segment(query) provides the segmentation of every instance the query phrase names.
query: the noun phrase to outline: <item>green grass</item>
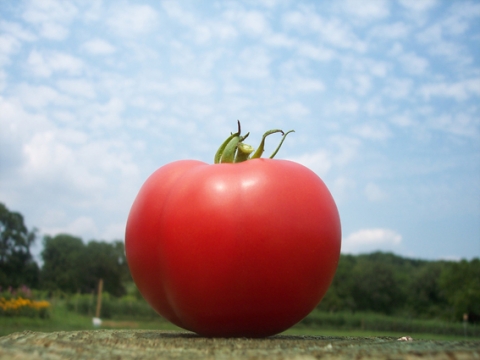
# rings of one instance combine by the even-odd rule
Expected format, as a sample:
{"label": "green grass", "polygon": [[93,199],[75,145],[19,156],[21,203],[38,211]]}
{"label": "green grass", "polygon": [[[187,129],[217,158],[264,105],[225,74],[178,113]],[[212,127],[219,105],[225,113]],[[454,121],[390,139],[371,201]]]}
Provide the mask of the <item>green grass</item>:
{"label": "green grass", "polygon": [[362,313],[358,312],[354,313],[345,312],[331,313],[315,310],[299,323],[295,328],[304,329],[323,329],[320,331],[337,331],[353,333],[387,334],[407,334],[413,337],[415,333],[423,336],[426,334],[431,334],[430,338],[464,338],[465,330],[469,339],[480,338],[480,329],[478,325],[470,324],[465,328],[463,323],[457,322],[449,322],[438,319],[421,319],[411,318],[407,316],[391,316],[375,313]]}
{"label": "green grass", "polygon": [[[86,330],[96,329],[92,323],[92,316],[84,315],[68,310],[64,301],[59,301],[54,304],[50,310],[50,317],[46,319],[23,317],[0,317],[0,336],[4,336],[15,332],[20,332],[26,330],[44,332]],[[480,340],[480,337],[466,337],[457,335],[400,332],[351,329],[329,326],[328,328],[300,323],[282,334],[329,336],[339,336],[382,337],[386,336],[399,338],[403,336],[410,336],[414,339],[443,340]],[[183,330],[159,317],[148,318],[134,317],[120,317],[114,316],[110,319],[103,319],[102,329],[138,329],[161,330]],[[311,314],[318,318],[319,314]]]}
{"label": "green grass", "polygon": [[86,317],[67,311],[64,307],[58,306],[50,311],[51,315],[47,319],[24,317],[0,317],[0,337],[11,333],[27,330],[46,332],[76,330],[92,328],[92,321]]}
{"label": "green grass", "polygon": [[[15,332],[19,332],[27,330],[41,332],[67,331],[84,330],[90,330],[95,329],[92,322],[92,316],[82,315],[75,312],[67,310],[64,302],[60,301],[53,305],[49,310],[50,316],[46,319],[26,317],[19,317],[0,316],[0,336],[4,336]],[[158,320],[144,320],[140,321],[127,319],[106,320],[107,325],[100,328],[122,328],[122,326],[116,326],[117,323],[126,325],[123,328],[127,328],[131,325],[131,328],[151,329],[174,330],[179,328],[158,317]]]}

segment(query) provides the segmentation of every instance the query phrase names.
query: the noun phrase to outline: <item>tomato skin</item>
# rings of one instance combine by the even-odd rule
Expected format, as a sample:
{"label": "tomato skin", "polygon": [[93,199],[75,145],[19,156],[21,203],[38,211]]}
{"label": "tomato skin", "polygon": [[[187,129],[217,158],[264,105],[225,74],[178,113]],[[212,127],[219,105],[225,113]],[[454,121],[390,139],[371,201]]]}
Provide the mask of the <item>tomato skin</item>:
{"label": "tomato skin", "polygon": [[333,198],[321,179],[305,166],[287,160],[253,159],[242,163],[209,165],[198,161],[178,161],[163,166],[150,176],[140,190],[130,212],[126,229],[126,255],[132,276],[141,293],[157,312],[178,326],[205,336],[231,336],[264,337],[284,331],[305,317],[320,301],[328,289],[338,264],[341,242],[341,229],[339,215]]}

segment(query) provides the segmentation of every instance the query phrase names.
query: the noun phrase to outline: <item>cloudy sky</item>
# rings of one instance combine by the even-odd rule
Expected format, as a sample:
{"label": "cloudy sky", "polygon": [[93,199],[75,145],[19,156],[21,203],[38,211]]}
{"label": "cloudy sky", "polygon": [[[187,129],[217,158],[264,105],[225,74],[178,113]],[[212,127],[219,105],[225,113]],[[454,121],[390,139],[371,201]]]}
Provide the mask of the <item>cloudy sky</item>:
{"label": "cloudy sky", "polygon": [[[142,183],[156,168],[178,159],[197,159],[210,163],[217,148],[240,121],[252,145],[257,146],[263,132],[272,128],[295,129],[277,156],[300,162],[315,171],[329,187],[339,207],[343,229],[342,252],[356,254],[377,250],[392,251],[400,255],[426,259],[479,257],[480,253],[480,7],[479,1],[395,0],[295,1],[281,0],[245,1],[72,1],[36,0],[0,2],[0,199],[10,210],[22,213],[29,228],[37,227],[41,235],[65,232],[90,240],[122,240],[128,211]],[[268,154],[279,140],[274,134],[267,143]]]}

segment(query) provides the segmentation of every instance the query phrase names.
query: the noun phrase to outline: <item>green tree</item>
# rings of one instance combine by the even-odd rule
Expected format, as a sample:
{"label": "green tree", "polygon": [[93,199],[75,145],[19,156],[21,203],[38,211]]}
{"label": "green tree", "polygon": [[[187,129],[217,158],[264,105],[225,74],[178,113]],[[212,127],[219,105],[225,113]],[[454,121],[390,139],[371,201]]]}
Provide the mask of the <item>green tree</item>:
{"label": "green tree", "polygon": [[454,318],[460,320],[464,314],[468,314],[470,319],[477,319],[480,315],[480,259],[476,258],[470,261],[463,260],[458,262],[450,262],[443,269],[440,276],[439,283],[441,289],[444,293],[449,303],[453,308]]}
{"label": "green tree", "polygon": [[123,285],[123,281],[125,276],[125,265],[124,258],[123,243],[118,241],[112,244],[105,242],[90,241],[86,246],[83,259],[84,269],[84,288],[95,289],[99,279],[103,279],[104,283],[104,290],[115,296],[120,296],[126,293]]}
{"label": "green tree", "polygon": [[354,311],[356,307],[352,292],[354,285],[353,269],[356,263],[356,257],[351,255],[345,255],[341,254],[336,274],[328,291],[318,307],[319,309],[332,312],[339,311]]}
{"label": "green tree", "polygon": [[356,263],[352,271],[352,275],[354,282],[352,290],[352,295],[356,305],[356,309],[362,311],[371,311],[390,314],[403,307],[405,299],[405,295],[401,290],[400,282],[397,277],[394,264],[377,259],[369,259],[365,257],[360,257]]}
{"label": "green tree", "polygon": [[84,289],[85,265],[84,261],[85,255],[85,246],[82,239],[66,234],[61,234],[53,237],[49,236],[44,236],[44,248],[41,254],[43,261],[43,266],[41,270],[41,277],[42,287],[49,290],[60,290],[71,293]]}
{"label": "green tree", "polygon": [[447,305],[447,301],[444,293],[440,287],[439,281],[442,270],[445,266],[445,262],[441,261],[436,261],[434,262],[428,262],[415,272],[413,274],[409,285],[408,298],[409,307],[415,316],[427,318],[440,317],[445,313],[445,309]]}
{"label": "green tree", "polygon": [[30,249],[35,240],[36,236],[35,230],[29,231],[24,223],[23,217],[20,213],[9,211],[5,205],[0,202],[0,287],[12,286],[14,288],[24,285],[32,287],[37,287],[39,274],[39,269],[31,254]]}
{"label": "green tree", "polygon": [[130,279],[128,267],[126,262],[123,242],[119,241],[111,243],[96,241],[91,241],[86,244],[80,238],[65,234],[61,234],[54,237],[46,236],[44,240],[44,249],[42,253],[44,264],[41,274],[43,287],[50,290],[59,289],[70,294],[77,291],[86,292],[91,292],[97,289],[99,278],[104,280],[104,290],[115,296],[119,296],[125,294],[124,282]]}

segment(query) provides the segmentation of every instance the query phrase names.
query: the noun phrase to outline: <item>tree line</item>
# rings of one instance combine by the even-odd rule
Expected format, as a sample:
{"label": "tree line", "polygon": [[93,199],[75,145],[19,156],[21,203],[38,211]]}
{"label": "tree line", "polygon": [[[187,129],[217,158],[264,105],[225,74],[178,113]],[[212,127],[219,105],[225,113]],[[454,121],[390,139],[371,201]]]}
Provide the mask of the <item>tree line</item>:
{"label": "tree line", "polygon": [[319,306],[323,310],[330,311],[371,312],[420,318],[434,318],[457,321],[461,321],[466,313],[469,322],[480,322],[480,260],[476,258],[472,260],[450,261],[442,260],[430,261],[404,258],[391,253],[376,252],[357,256],[342,254],[335,277],[329,290]]}
{"label": "tree line", "polygon": [[[466,313],[470,322],[478,322],[480,314],[480,260],[476,258],[470,261],[448,261],[444,260],[430,261],[404,258],[391,253],[376,252],[371,254],[359,255],[341,255],[337,271],[329,291],[319,305],[319,309],[331,312],[372,312],[421,318],[438,318],[461,321]],[[66,234],[44,237],[41,255],[43,263],[41,267],[33,260],[30,249],[37,237],[35,229],[28,231],[20,213],[10,211],[0,202],[0,284],[2,288],[26,285],[30,287],[50,291],[61,291],[67,293],[88,293],[94,291],[100,278],[104,279],[104,290],[115,296],[122,296],[125,292],[125,284],[132,282],[125,256],[123,241],[108,242],[96,241],[83,242],[81,238]]]}
{"label": "tree line", "polygon": [[31,254],[31,248],[37,237],[37,230],[28,230],[20,213],[9,211],[4,204],[0,203],[0,289],[17,288],[23,285],[52,292],[59,291],[66,293],[88,293],[96,290],[99,279],[104,279],[104,290],[115,296],[120,296],[126,293],[125,284],[131,279],[125,255],[123,241],[106,242],[93,240],[86,243],[80,238],[67,234],[43,237],[43,249],[40,254],[43,265],[40,267]]}

